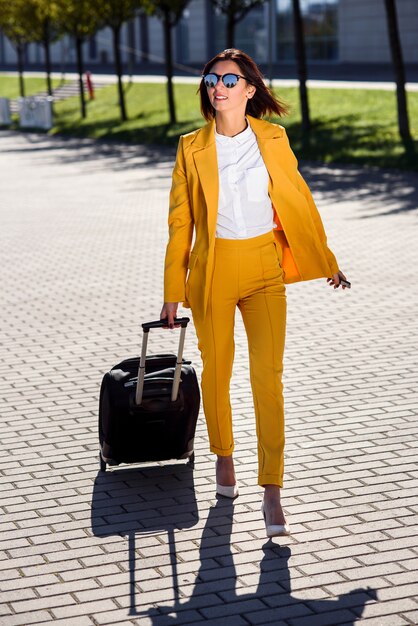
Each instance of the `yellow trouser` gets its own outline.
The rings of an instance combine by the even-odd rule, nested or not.
[[[251,383],[254,403],[258,444],[259,485],[274,484],[282,486],[284,463],[284,411],[282,378],[286,319],[286,297],[281,266],[281,248],[275,243],[273,232],[245,240],[216,239],[213,279],[205,319],[194,319],[203,363],[202,382],[202,393],[211,451],[219,455],[226,456],[232,454],[234,447],[229,389],[234,357],[234,321],[236,305],[240,309],[248,338]]]

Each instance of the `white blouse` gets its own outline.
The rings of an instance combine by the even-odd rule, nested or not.
[[[215,131],[219,178],[219,195],[216,237],[232,239],[245,239],[255,237],[271,231],[275,226],[273,219],[273,208],[268,192],[269,175],[260,153],[255,134],[247,121],[247,127],[244,131],[233,137],[221,135]]]

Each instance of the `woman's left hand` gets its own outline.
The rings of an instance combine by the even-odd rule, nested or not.
[[[348,280],[347,279],[346,277],[341,271],[337,272],[339,273],[333,274],[332,278],[327,278],[327,281],[329,285],[334,287],[334,289],[338,288],[340,285],[340,279]],[[342,285],[342,290],[346,289],[346,285]]]

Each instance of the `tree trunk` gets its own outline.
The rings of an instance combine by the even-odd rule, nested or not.
[[[167,92],[170,120],[170,124],[176,124],[176,115],[174,97],[172,79],[173,74],[172,57],[172,48],[171,33],[172,35],[169,12],[165,10],[163,20],[164,37],[165,55],[165,61],[167,84]]]
[[[79,76],[79,89],[81,112],[82,118],[85,119],[87,115],[83,80],[84,68],[83,58],[82,39],[76,36],[76,47],[77,65],[77,69]]]
[[[293,4],[293,20],[294,24],[295,52],[299,83],[299,88],[302,122],[302,130],[304,137],[308,134],[311,126],[310,119],[308,96],[306,84],[307,77],[306,58],[306,54],[303,27],[303,21],[301,13],[300,4],[299,0],[292,0]]]
[[[268,53],[268,68],[269,86],[271,90],[273,87],[273,59],[274,55],[273,50],[273,34],[274,32],[273,27],[275,11],[273,0],[268,0],[268,20],[267,31]]]
[[[135,31],[135,22],[132,18],[127,24],[128,36],[128,48],[129,46],[128,55],[128,71],[130,78],[130,82],[132,82],[132,77],[134,70],[135,60],[136,54]]]
[[[235,24],[234,15],[231,13],[227,13],[226,26],[226,44],[227,48],[234,48],[235,46]]]
[[[47,19],[44,24],[44,38],[43,43],[45,55],[45,65],[47,80],[47,87],[48,94],[51,98],[53,94],[52,92],[51,74],[51,70],[50,47],[50,42],[49,23]]]
[[[409,144],[413,143],[410,131],[407,104],[407,100],[405,86],[405,73],[401,46],[399,32],[395,0],[385,0],[385,4],[387,19],[389,39],[393,66],[395,74],[397,97],[398,125],[401,138],[404,143]]]
[[[115,69],[118,79],[118,87],[119,101],[121,116],[122,121],[127,121],[127,116],[125,104],[125,100],[122,79],[122,65],[120,51],[120,33],[121,25],[112,28],[113,34],[114,57],[115,63]]]
[[[19,88],[21,97],[25,97],[25,91],[23,71],[24,71],[24,44],[18,42],[17,47],[17,62],[19,78]]]

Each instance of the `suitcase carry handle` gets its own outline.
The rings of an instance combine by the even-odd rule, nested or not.
[[[143,392],[145,371],[146,357],[149,329],[154,328],[161,328],[168,325],[167,322],[167,318],[142,324],[143,332],[143,338],[141,354],[138,372],[138,378],[136,390],[135,401],[137,405],[141,405]],[[173,402],[177,399],[180,381],[185,334],[187,325],[191,319],[187,317],[173,319],[175,323],[181,326],[178,351],[176,361],[176,365],[174,373],[171,399]]]
[[[168,326],[168,318],[162,318],[162,319],[155,321],[144,323],[142,324],[143,332],[145,333],[149,332],[150,329],[155,328],[160,328]],[[174,318],[174,325],[180,325],[182,328],[187,326],[190,320],[190,317],[184,317],[180,318]]]

